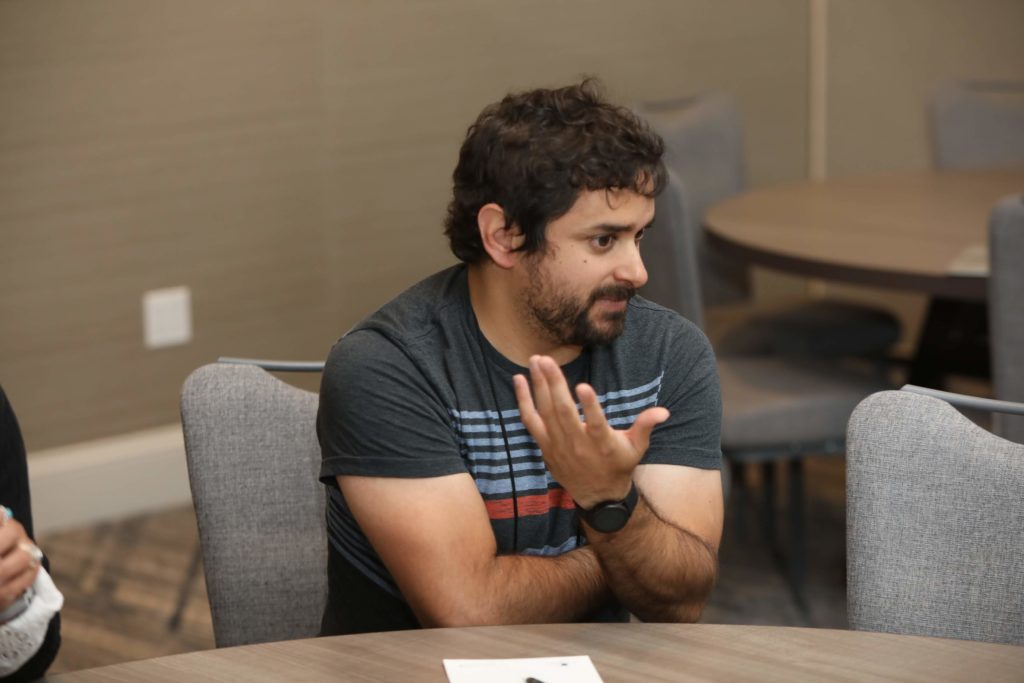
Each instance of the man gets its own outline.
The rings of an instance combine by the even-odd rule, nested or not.
[[[602,100],[589,81],[576,86],[511,95],[483,110],[461,148],[445,230],[452,249],[463,264],[436,274],[403,293],[347,333],[330,352],[322,381],[318,428],[323,455],[321,478],[328,485],[329,595],[321,632],[331,634],[437,626],[606,620],[696,621],[715,578],[722,517],[719,386],[712,352],[700,330],[673,312],[633,296],[647,279],[638,249],[654,217],[654,197],[666,183],[662,141],[633,115]]]

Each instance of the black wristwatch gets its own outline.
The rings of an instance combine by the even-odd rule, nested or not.
[[[583,508],[576,504],[576,508],[579,514],[588,526],[601,533],[612,533],[621,530],[629,520],[638,502],[639,494],[636,486],[633,482],[629,491],[624,499],[605,501],[598,503],[588,510]]]

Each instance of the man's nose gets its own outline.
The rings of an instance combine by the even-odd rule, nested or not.
[[[638,289],[644,285],[648,280],[648,276],[640,251],[639,244],[632,244],[625,258],[624,262],[620,265],[615,274],[617,279],[623,282],[629,283],[633,288]]]

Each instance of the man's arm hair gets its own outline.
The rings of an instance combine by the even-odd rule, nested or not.
[[[582,422],[562,370],[549,356],[531,357],[530,382],[521,374],[513,378],[522,421],[541,449],[548,469],[582,507],[589,508],[604,501],[622,498],[634,482],[645,497],[624,528],[606,536],[583,525],[606,574],[610,589],[628,609],[645,620],[697,620],[714,581],[717,565],[715,554],[723,522],[721,477],[719,471],[664,463],[640,464],[649,447],[653,429],[672,415],[663,405],[648,408],[637,415],[628,429],[616,430],[609,423],[593,386],[584,383],[576,386],[576,396],[585,418]]]
[[[399,587],[421,625],[427,627],[575,621],[590,613],[611,596],[593,548],[584,547],[552,557],[497,554],[497,545],[482,498],[468,473],[440,477],[409,479],[374,477],[338,477],[338,482],[356,519]]]
[[[699,470],[679,466],[654,465],[645,467],[650,471],[638,473],[641,494],[637,506],[625,527],[614,534],[601,534],[583,525],[588,538],[597,555],[613,594],[631,612],[643,621],[668,622],[696,622],[713,587],[717,572],[717,551],[721,530],[722,501],[720,476],[717,470]],[[661,510],[651,500],[662,502]]]

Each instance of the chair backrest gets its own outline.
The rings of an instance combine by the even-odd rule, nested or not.
[[[1024,487],[1024,445],[1008,442],[975,425],[945,401],[909,392],[886,391],[875,394],[862,401],[850,418],[847,440],[848,612],[851,628],[1006,643],[1024,643]]]
[[[218,647],[316,636],[326,601],[326,566],[325,493],[317,478],[321,459],[315,429],[318,395],[288,385],[256,366],[212,364],[196,369],[185,382],[180,402],[191,490],[196,513],[215,638]]]
[[[642,245],[643,259],[649,274],[649,281],[640,292],[644,297],[676,311],[699,326],[703,328],[700,273],[696,252],[697,239],[695,226],[689,212],[685,188],[677,175],[669,168],[669,183],[655,201],[655,226],[645,235]]]
[[[704,301],[709,305],[732,302],[748,298],[750,293],[749,275],[746,267],[709,249],[703,237],[704,216],[709,206],[746,190],[746,168],[742,121],[738,107],[733,99],[721,93],[709,93],[676,100],[637,104],[635,109],[664,140],[666,147],[665,164],[677,174],[685,187],[693,221],[697,229],[697,258],[702,271],[701,279]]]
[[[1024,295],[1024,194],[1003,198],[992,211],[989,227],[990,246],[989,311],[993,382],[996,399],[1024,402],[1024,305],[1021,300]],[[1024,417],[996,414],[993,431],[1009,440],[1024,444]]]
[[[944,84],[938,88],[932,99],[931,114],[934,139],[935,164],[939,169],[956,170],[1024,166],[1024,82],[1004,82],[964,81]]]

